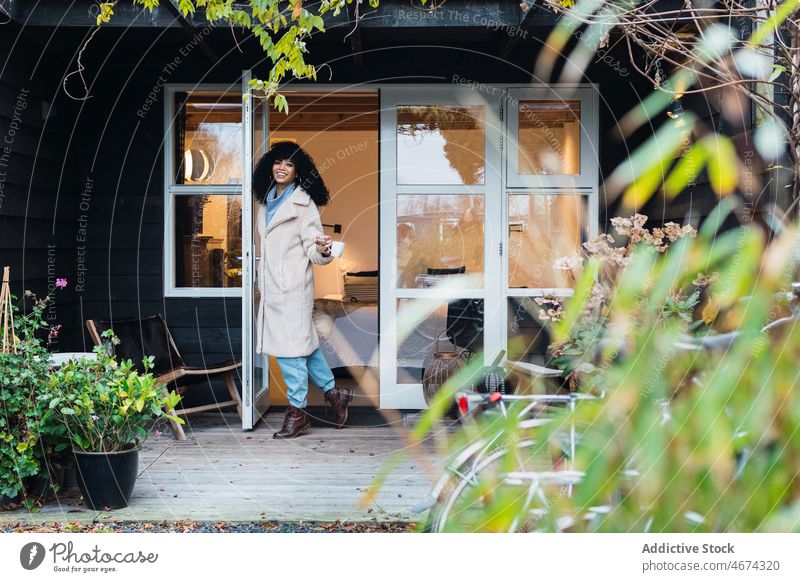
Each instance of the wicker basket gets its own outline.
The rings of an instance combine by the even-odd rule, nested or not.
[[[437,336],[435,354],[424,363],[422,383],[425,401],[429,406],[433,401],[435,396],[445,382],[459,371],[466,363],[468,355],[468,351],[464,349],[458,348],[454,351],[440,351],[439,346],[440,336]]]

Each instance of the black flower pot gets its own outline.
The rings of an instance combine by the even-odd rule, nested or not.
[[[115,452],[91,452],[75,451],[77,479],[80,490],[84,498],[84,503],[89,509],[98,510],[123,508],[127,506],[137,478],[138,470],[138,458],[139,448],[132,448],[127,450]]]

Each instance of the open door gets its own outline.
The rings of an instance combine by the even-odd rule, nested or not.
[[[257,284],[257,265],[260,260],[257,228],[258,204],[252,193],[252,176],[254,165],[265,151],[268,104],[264,98],[254,95],[249,84],[252,75],[249,70],[243,72],[242,85],[243,156],[242,189],[242,288],[242,369],[243,405],[242,426],[243,430],[253,429],[270,405],[269,382],[269,357],[255,352],[258,329],[256,323],[260,294]]]

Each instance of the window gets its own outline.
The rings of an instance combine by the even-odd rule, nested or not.
[[[589,190],[597,187],[598,163],[596,138],[597,118],[596,90],[587,88],[553,87],[518,89],[511,90],[507,101],[509,149],[506,159],[507,167],[507,185],[512,188],[519,187],[550,189]]]
[[[477,194],[455,194],[445,195],[423,194],[406,194],[397,197],[397,288],[425,288],[433,286],[441,276],[449,274],[469,274],[480,277],[473,284],[478,287],[483,287],[484,259],[484,197]]]
[[[585,197],[571,194],[523,193],[508,193],[508,279],[507,284],[510,289],[571,289],[576,282],[571,271],[555,269],[555,261],[561,258],[578,256],[580,252],[580,246],[584,241],[583,228],[586,223],[585,214]]]
[[[397,106],[397,183],[412,185],[479,185],[484,183],[485,165],[484,153],[485,135],[484,107],[477,106],[420,105],[408,106]]]
[[[182,91],[173,89],[167,92],[167,134],[166,171],[165,296],[240,296],[242,283],[241,268],[242,243],[241,239],[242,127],[241,95],[207,91]]]

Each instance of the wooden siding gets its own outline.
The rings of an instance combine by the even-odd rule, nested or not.
[[[25,31],[14,23],[6,25],[0,39],[0,52],[6,55],[0,78],[0,182],[0,266],[11,266],[12,292],[20,298],[24,290],[30,290],[43,297],[54,284],[56,277],[74,278],[75,252],[73,224],[75,209],[70,203],[74,181],[72,169],[65,163],[64,149],[69,137],[68,121],[73,107],[58,91],[52,80],[67,64],[64,56],[54,55],[51,60],[40,62],[38,58],[46,39],[31,31]],[[69,292],[57,294],[54,306],[46,313],[49,323],[64,325],[63,333],[54,344],[55,349],[71,345],[76,321],[76,298]]]

